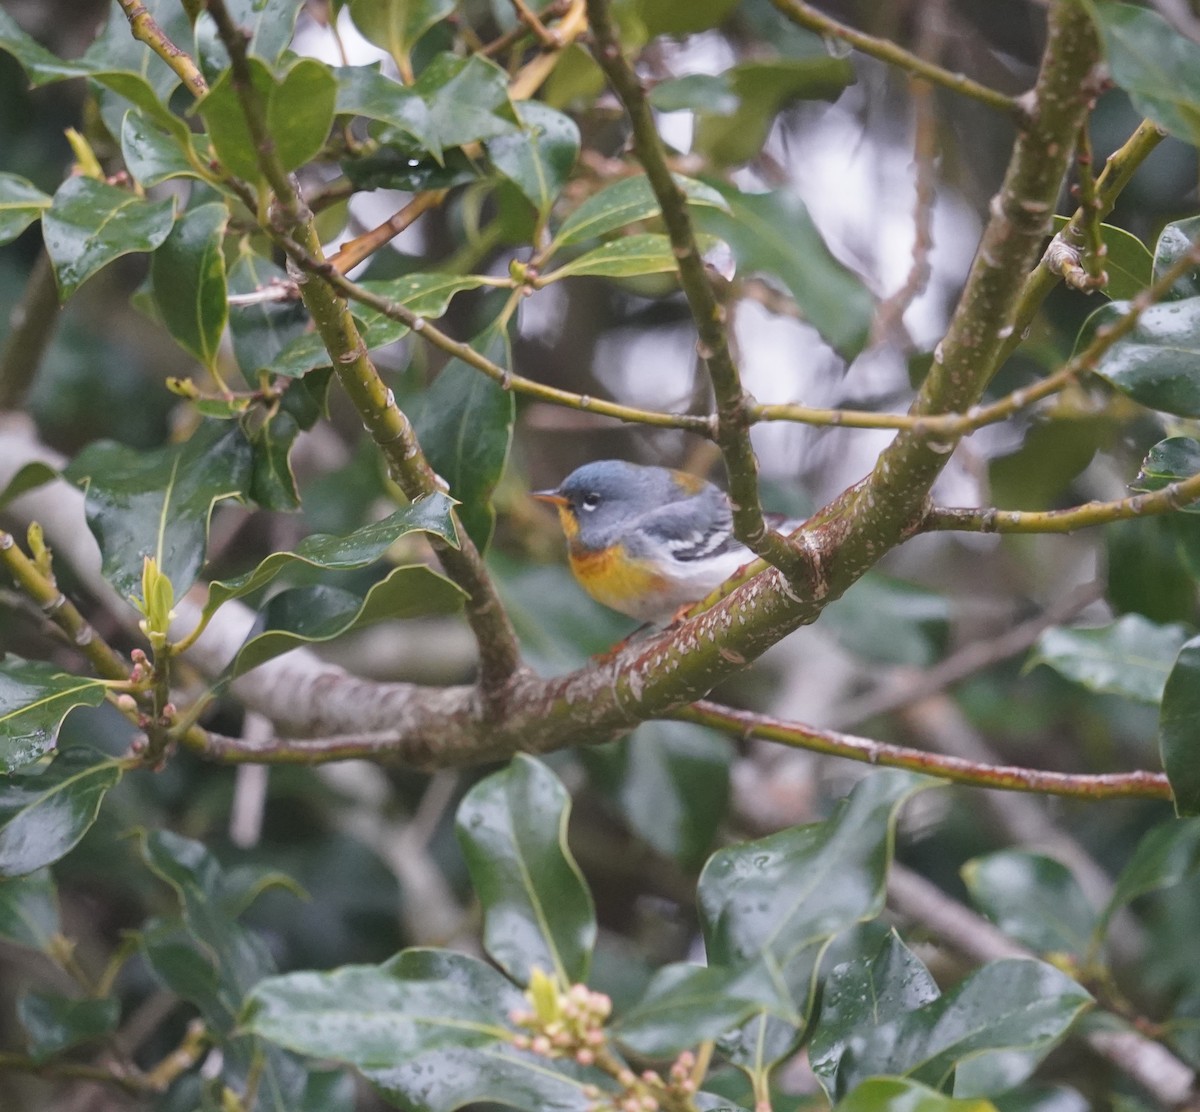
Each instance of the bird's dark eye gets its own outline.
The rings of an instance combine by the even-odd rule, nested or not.
[[[590,511],[594,510],[599,504],[601,500],[600,495],[594,492],[590,492],[583,497],[581,501],[581,505],[583,509]]]

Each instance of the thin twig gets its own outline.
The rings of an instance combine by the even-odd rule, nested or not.
[[[14,304],[9,314],[9,331],[0,354],[0,410],[19,409],[33,381],[60,319],[60,307],[53,267],[46,252],[41,250],[31,270],[21,299]]]
[[[191,57],[171,41],[140,0],[117,0],[129,21],[131,32],[134,38],[144,43],[160,57],[174,71],[197,98],[204,96],[208,91],[207,82]]]

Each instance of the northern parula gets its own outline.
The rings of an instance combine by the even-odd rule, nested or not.
[[[682,607],[699,601],[755,556],[733,536],[731,511],[727,495],[710,482],[678,470],[603,459],[583,465],[568,476],[557,489],[534,492],[533,497],[555,505],[567,540],[570,566],[581,586],[600,603],[644,622],[668,625]]]

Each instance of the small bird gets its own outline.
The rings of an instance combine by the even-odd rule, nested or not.
[[[533,498],[555,505],[568,543],[570,568],[583,588],[600,603],[641,621],[661,626],[670,624],[682,608],[700,600],[754,558],[754,554],[733,536],[731,508],[726,494],[710,482],[681,471],[614,460],[602,460],[583,465],[568,476],[557,489],[534,492]]]

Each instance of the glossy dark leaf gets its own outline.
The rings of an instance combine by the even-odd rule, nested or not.
[[[1190,478],[1200,472],[1200,441],[1184,436],[1174,436],[1166,439],[1153,446],[1144,461],[1137,477],[1130,485],[1134,491],[1156,491],[1170,484]],[[1179,508],[1183,512],[1200,514],[1200,501]]]
[[[64,673],[48,663],[28,661],[9,655],[0,660],[0,772],[11,772],[38,759],[53,748],[63,719],[76,706],[99,706],[105,699],[105,687],[101,681]]]
[[[248,384],[257,387],[259,372],[274,368],[273,364],[288,345],[304,334],[308,326],[308,317],[299,298],[284,300],[262,300],[245,305],[235,304],[229,308],[229,327],[235,358]],[[231,295],[247,295],[273,287],[282,288],[287,284],[287,273],[243,244],[228,274],[228,288]],[[321,346],[320,351],[328,363],[328,355]]]
[[[1200,45],[1177,31],[1161,16],[1150,10],[1123,3],[1102,2],[1095,5],[1093,11],[1101,32],[1112,78],[1129,96],[1138,111],[1187,143],[1200,144]]]
[[[431,466],[448,485],[450,494],[460,502],[459,517],[469,536],[480,550],[487,549],[496,517],[490,500],[503,472],[511,440],[516,403],[511,392],[461,360],[453,359],[442,369],[432,386],[418,397],[409,411],[421,445]],[[510,365],[506,336],[492,332],[473,340],[472,346],[502,366]]]
[[[105,794],[121,779],[123,769],[119,762],[87,748],[72,748],[58,754],[48,768],[38,773],[15,774],[0,782],[0,876],[22,876],[36,871],[66,855],[93,824]]]
[[[1095,369],[1098,375],[1139,403],[1153,409],[1189,417],[1200,416],[1200,375],[1196,370],[1200,356],[1200,297],[1155,304],[1144,311],[1131,332],[1114,343],[1100,359]],[[1100,329],[1111,326],[1130,310],[1129,302],[1112,302],[1090,315],[1076,343],[1080,351],[1092,341]]]
[[[347,1062],[365,1069],[386,1069],[402,1066],[419,1055],[443,1048],[482,1047],[506,1043],[512,1034],[505,1017],[514,1009],[527,1010],[527,1000],[504,976],[480,960],[449,951],[407,950],[380,966],[347,966],[327,973],[301,972],[268,978],[254,987],[243,1021],[245,1029],[299,1053]]]
[[[380,72],[377,66],[349,66],[333,70],[337,81],[336,113],[340,115],[355,115],[382,122],[408,134],[426,150],[440,153],[441,149],[428,104],[418,93]]]
[[[683,723],[651,722],[643,724],[632,737],[601,747],[590,747],[580,752],[592,783],[615,807],[634,832],[657,851],[680,862],[685,869],[696,869],[702,864],[725,817],[729,800],[731,751],[728,741],[705,729]]]
[[[209,519],[216,501],[242,495],[249,485],[253,457],[250,445],[237,423],[211,421],[201,426],[185,443],[142,453],[111,441],[92,443],[71,463],[63,474],[86,489],[86,517],[101,549],[103,573],[124,598],[140,593],[144,557],[153,557],[180,597],[193,584],[205,557]]]
[[[1133,299],[1157,277],[1152,273],[1154,261],[1146,246],[1135,236],[1121,228],[1102,223],[1100,229],[1102,241],[1107,252],[1103,261],[1103,267],[1108,276],[1108,283],[1102,292],[1111,299]],[[1067,216],[1054,216],[1053,229],[1057,233],[1071,221]]]
[[[858,277],[832,256],[799,198],[787,191],[755,194],[737,193],[727,194],[728,212],[707,209],[697,214],[698,226],[728,243],[742,275],[764,274],[779,281],[795,301],[799,312],[841,356],[849,360],[861,351],[869,330],[873,307],[871,296]]]
[[[30,1058],[37,1063],[45,1062],[67,1048],[102,1037],[115,1029],[120,1017],[120,1003],[115,997],[74,999],[50,993],[28,992],[17,1001],[17,1014],[26,1035]]]
[[[293,0],[225,0],[232,21],[246,34],[248,52],[274,65],[279,62],[286,48],[291,42],[297,17],[302,7]],[[228,56],[217,34],[215,25],[208,14],[202,11],[196,25],[196,35],[201,56],[210,75],[229,66]]]
[[[387,52],[399,63],[406,63],[413,47],[423,34],[438,22],[450,15],[455,6],[454,0],[350,0],[350,12],[356,26],[369,41]]]
[[[686,5],[674,0],[637,0],[634,8],[645,24],[647,34],[651,36],[663,34],[670,35],[693,34],[719,26],[732,12],[737,5],[736,0],[690,0]]]
[[[661,81],[650,90],[648,98],[653,106],[662,112],[681,111],[696,112],[711,116],[728,116],[737,110],[741,100],[733,90],[730,71],[718,75],[696,74]]]
[[[591,895],[567,845],[566,836],[571,800],[561,782],[544,764],[520,754],[507,767],[477,784],[460,803],[455,827],[484,915],[484,944],[490,956],[518,983],[527,983],[535,966],[565,986],[586,980],[597,930]]]
[[[597,276],[624,278],[660,273],[675,273],[678,268],[678,261],[672,250],[669,238],[665,235],[656,233],[643,233],[618,238],[587,251],[544,276],[544,281],[548,283],[575,276]],[[710,244],[712,237],[704,237]]]
[[[1200,750],[1197,746],[1197,738],[1200,734],[1200,638],[1191,638],[1180,650],[1168,677],[1163,692],[1159,728],[1159,745],[1164,769],[1171,785],[1177,813],[1181,815],[1200,815]]]
[[[1086,951],[1097,917],[1070,870],[1053,858],[1012,848],[974,859],[963,866],[962,875],[976,905],[1006,934],[1040,954],[1068,953],[1082,956]]]
[[[311,160],[321,149],[327,139],[334,115],[337,83],[329,68],[312,59],[302,59],[293,63],[278,80],[258,58],[250,58],[252,82],[257,95],[266,108],[266,124],[278,157],[285,170],[293,170]],[[197,109],[204,119],[218,159],[232,174],[255,182],[262,176],[255,147],[233,83],[232,70],[225,70],[198,104]]]
[[[654,193],[645,175],[625,179],[607,187],[587,199],[566,218],[555,236],[554,245],[560,247],[599,237],[632,223],[657,216],[660,210]],[[727,201],[709,185],[676,174],[675,180],[692,206],[728,210]]]
[[[155,300],[162,319],[174,339],[209,370],[215,367],[228,315],[226,276],[223,242],[230,211],[221,203],[209,203],[190,210],[181,216],[152,258],[151,271]]]
[[[331,366],[330,357],[319,334],[314,331],[305,331],[297,334],[276,354],[271,363],[269,369],[272,374],[287,378],[299,379],[313,371]]]
[[[124,115],[120,136],[122,155],[129,172],[142,187],[148,189],[176,177],[199,177],[199,172],[187,156],[186,145],[189,141],[173,135],[139,110],[133,108]]]
[[[293,551],[279,551],[271,554],[254,569],[237,578],[210,583],[205,613],[211,612],[228,600],[243,597],[263,587],[289,568],[300,566],[325,570],[350,570],[365,567],[381,558],[399,537],[417,531],[433,533],[451,544],[457,544],[451,515],[453,503],[449,497],[439,492],[423,498],[409,506],[397,510],[386,518],[366,525],[343,537],[315,533],[301,540]]]
[[[255,428],[250,439],[254,455],[253,467],[248,496],[263,509],[281,512],[291,512],[300,509],[300,498],[291,464],[291,451],[300,430],[296,421],[287,411],[281,410]]]
[[[125,254],[153,251],[168,237],[174,221],[174,201],[171,197],[153,203],[133,193],[84,176],[68,177],[56,193],[51,207],[44,212],[42,220],[46,248],[53,264],[61,298],[67,300],[90,276]]]
[[[27,227],[39,218],[52,202],[51,198],[36,188],[27,180],[14,174],[0,173],[0,245],[12,241]]]
[[[1187,253],[1191,251],[1200,235],[1200,217],[1193,217],[1166,225],[1158,238],[1153,263],[1153,279],[1158,280]],[[1165,300],[1175,300],[1200,296],[1200,264],[1176,280]]]
[[[808,1051],[813,1071],[830,1097],[836,1096],[838,1072],[843,1058],[863,1027],[877,1027],[923,1007],[940,996],[940,990],[925,966],[892,930],[885,938],[876,956],[871,961],[859,960],[844,963],[833,968],[826,981],[820,1017]]]
[[[8,506],[11,502],[25,494],[59,478],[60,474],[58,470],[40,461],[34,461],[23,466],[13,475],[7,486],[0,490],[0,508]]]
[[[428,149],[439,161],[443,150],[517,131],[517,117],[508,98],[507,74],[499,67],[476,53],[465,59],[449,54],[440,54],[424,69],[413,88],[425,101],[428,107],[433,145]]]
[[[1028,661],[1027,669],[1044,663],[1070,680],[1094,692],[1120,695],[1143,703],[1158,704],[1179,650],[1188,639],[1190,631],[1178,624],[1160,625],[1138,614],[1126,614],[1107,626],[1088,628],[1052,627],[1041,635]]]
[[[875,1021],[870,1000],[864,1001],[859,1021],[846,1039],[836,1075],[836,1092],[843,1095],[873,1075],[898,1075],[941,1088],[958,1066],[955,1093],[960,1096],[978,1096],[1008,1088],[1024,1079],[1036,1064],[1063,1037],[1080,1013],[1092,1003],[1092,996],[1055,967],[1030,959],[1003,959],[972,972],[945,995]]]
[[[1111,899],[1102,916],[1098,931],[1105,930],[1113,914],[1133,900],[1148,893],[1177,885],[1200,870],[1200,819],[1190,818],[1162,823],[1148,831],[1139,842],[1132,857],[1118,876]]]
[[[739,106],[733,111],[709,115],[701,112],[697,121],[694,147],[718,165],[735,165],[749,161],[759,154],[776,115],[787,104],[796,100],[836,100],[854,80],[854,69],[846,58],[833,57],[819,45],[810,57],[747,61],[734,66],[725,76]]]
[[[0,878],[0,937],[10,943],[33,949],[45,951],[60,930],[59,910],[56,886],[48,869],[40,869],[27,875]]]
[[[273,597],[261,610],[255,629],[222,676],[228,681],[291,649],[304,644],[329,640],[359,628],[385,620],[415,617],[448,612],[462,604],[463,592],[450,581],[424,565],[408,565],[395,568],[363,596],[331,586],[298,587],[283,591]]]
[[[547,215],[569,177],[578,157],[580,146],[579,128],[571,118],[537,101],[524,101],[517,108],[521,132],[496,136],[487,143],[487,152],[496,168],[517,186],[543,218]]]

